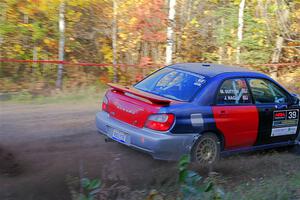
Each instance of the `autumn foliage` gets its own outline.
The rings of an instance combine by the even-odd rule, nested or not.
[[[145,75],[163,65],[165,61],[166,35],[167,27],[172,23],[174,27],[174,43],[173,62],[211,62],[229,64],[236,64],[237,45],[241,47],[241,65],[252,64],[257,69],[269,74],[273,69],[259,64],[273,62],[273,56],[276,51],[276,41],[279,36],[283,38],[283,42],[278,62],[293,63],[300,61],[300,25],[300,3],[296,1],[272,0],[247,0],[244,11],[243,41],[237,42],[239,0],[224,1],[212,0],[205,1],[197,0],[176,0],[176,18],[173,22],[167,21],[168,11],[168,2],[161,0],[65,0],[65,34],[64,59],[72,62],[113,63],[112,30],[113,15],[115,14],[117,19],[116,58],[117,63],[136,65],[128,67],[120,67],[115,71],[113,65],[104,68],[92,66],[86,67],[64,66],[64,87],[80,87],[84,85],[92,84],[100,80],[104,82],[112,81],[115,72],[121,83],[128,84],[140,79]],[[58,60],[59,32],[58,24],[59,14],[59,6],[63,0],[1,0],[0,5],[0,58],[32,60]],[[54,88],[57,71],[57,65],[51,64],[27,64],[0,63],[0,82],[2,92],[35,89]],[[276,69],[280,77],[299,77],[297,66]],[[116,14],[113,11],[113,3],[117,4]],[[292,71],[295,75],[289,75]]]

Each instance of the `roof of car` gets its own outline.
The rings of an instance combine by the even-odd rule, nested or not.
[[[207,76],[212,77],[213,77],[220,74],[231,72],[255,72],[249,69],[240,67],[223,65],[219,64],[205,63],[180,63],[178,64],[170,65],[169,67],[176,69],[179,69],[196,73]]]

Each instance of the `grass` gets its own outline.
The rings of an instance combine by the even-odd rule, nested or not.
[[[290,176],[278,176],[274,173],[274,177],[264,180],[263,179],[258,182],[249,184],[243,184],[233,189],[227,193],[225,199],[232,200],[232,199],[245,200],[279,200],[300,199],[300,172]]]
[[[294,186],[298,188],[300,191],[300,172],[298,173],[293,177],[292,176],[291,182],[293,185]]]
[[[53,91],[52,94],[46,94],[48,95],[40,94],[33,94],[25,91],[12,94],[7,94],[5,98],[1,99],[0,97],[0,102],[2,103],[6,103],[39,104],[64,103],[91,102],[97,100],[102,99],[102,97],[106,88],[104,85],[98,85],[88,86],[88,87],[76,89],[77,90],[57,91]]]

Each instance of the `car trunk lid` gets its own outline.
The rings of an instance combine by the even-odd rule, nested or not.
[[[125,122],[134,126],[142,128],[147,120],[149,115],[157,113],[162,106],[166,106],[170,104],[172,100],[162,97],[145,92],[136,89],[132,87],[126,87],[115,84],[108,84],[111,88],[106,94],[108,101],[108,112],[110,116],[119,120]]]

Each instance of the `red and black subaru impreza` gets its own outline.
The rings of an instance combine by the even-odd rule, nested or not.
[[[189,154],[194,161],[206,164],[216,161],[220,155],[233,152],[263,149],[298,144],[300,137],[299,111],[300,107],[299,100],[296,95],[292,94],[266,75],[243,68],[225,66],[221,65],[201,63],[184,63],[168,66],[157,71],[131,87],[125,87],[114,84],[109,84],[111,88],[107,92],[103,100],[102,111],[96,114],[96,123],[98,131],[110,138],[128,146],[149,153],[156,159],[171,160],[178,160],[182,154]]]

